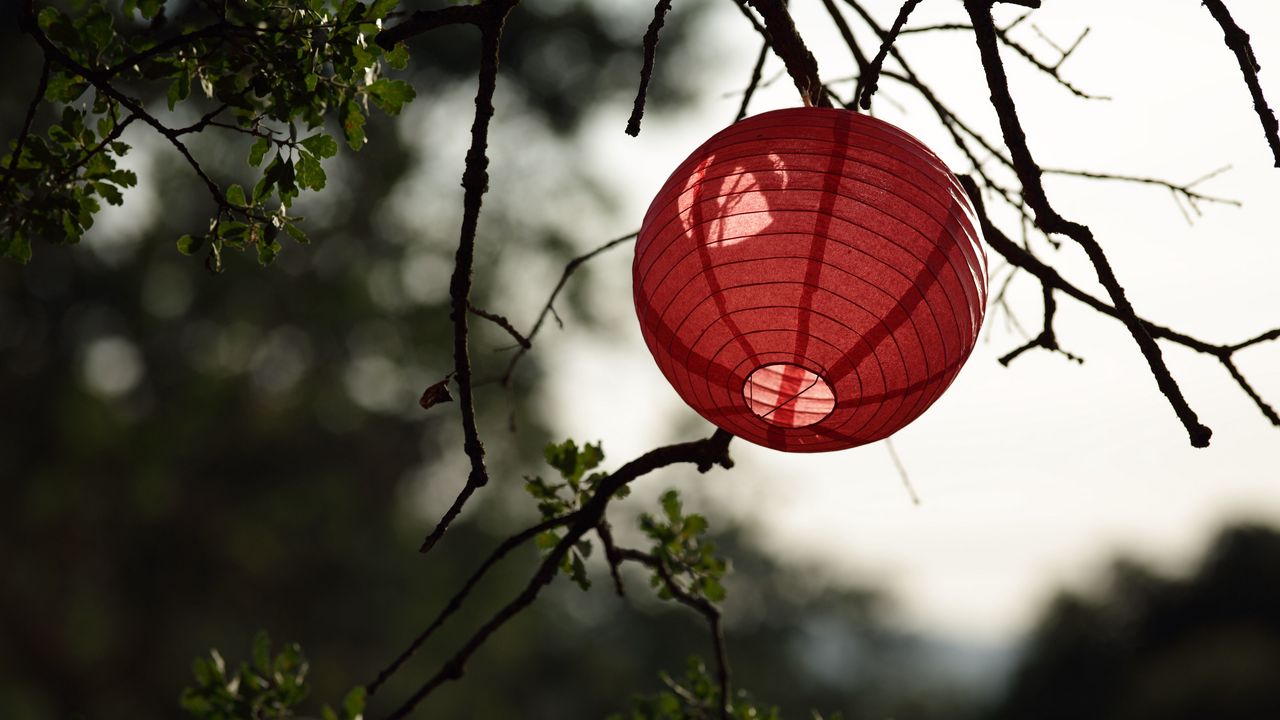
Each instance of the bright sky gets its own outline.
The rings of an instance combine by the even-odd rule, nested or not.
[[[835,580],[874,581],[895,593],[901,620],[916,628],[970,641],[1003,643],[1028,627],[1052,590],[1087,586],[1118,550],[1175,570],[1195,560],[1203,544],[1225,520],[1252,519],[1280,522],[1280,430],[1270,425],[1215,360],[1165,344],[1166,357],[1193,408],[1215,432],[1210,449],[1194,450],[1131,339],[1119,324],[1062,298],[1056,327],[1061,344],[1087,360],[1081,367],[1043,351],[1030,352],[1005,369],[995,359],[1023,342],[1000,314],[988,312],[989,341],[981,343],[954,385],[931,410],[893,439],[924,504],[913,507],[883,444],[823,455],[790,455],[736,442],[737,469],[698,477],[686,471],[643,480],[642,497],[676,483],[721,505],[710,514],[759,524],[761,546],[799,563],[818,558]],[[1167,191],[1143,186],[1052,178],[1048,188],[1061,213],[1094,229],[1140,314],[1211,342],[1239,341],[1280,325],[1280,170],[1270,167],[1269,153],[1237,67],[1209,13],[1195,0],[1049,2],[1030,19],[1058,44],[1069,44],[1088,25],[1093,31],[1063,67],[1063,75],[1086,90],[1116,98],[1109,102],[1084,102],[1004,53],[1033,151],[1044,166],[1145,175],[1186,182],[1229,163],[1233,169],[1198,189],[1241,200],[1243,209],[1209,205],[1190,228]],[[603,440],[613,464],[667,441],[706,435],[711,428],[683,406],[646,353],[630,303],[630,249],[598,260],[592,298],[617,329],[609,335],[571,328],[542,340],[559,363],[549,387],[560,435]],[[696,105],[671,115],[650,115],[638,140],[623,135],[625,108],[596,117],[590,137],[600,176],[614,179],[631,223],[575,238],[584,248],[637,227],[645,207],[670,170],[701,141],[732,120],[739,99],[719,96],[745,85],[758,43],[741,44],[743,19],[725,2],[692,61],[723,70]],[[993,139],[1000,138],[969,34],[904,37],[915,68],[957,111]],[[1280,108],[1280,4],[1260,0],[1232,2],[1235,18],[1251,34],[1272,106]],[[968,169],[929,113],[908,89],[886,80],[877,112],[931,145],[958,173]],[[795,0],[791,5],[827,79],[849,75],[850,63],[818,0]],[[1280,407],[1280,342],[1238,355],[1240,368],[1264,397]],[[1040,321],[1038,284],[1023,277],[1010,292],[1021,322],[1035,333]],[[1049,259],[1071,279],[1099,294],[1081,252],[1068,245]],[[924,2],[914,23],[965,20],[960,2]],[[786,78],[758,95],[753,112],[798,104]],[[1026,22],[1014,35],[1050,62],[1056,54]],[[870,2],[883,25],[891,22],[899,2]],[[1000,19],[1016,18],[1017,8],[1001,8]],[[781,70],[773,59],[765,77]]]

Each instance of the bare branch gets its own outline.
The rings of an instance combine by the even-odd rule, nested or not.
[[[554,303],[559,294],[565,286],[569,278],[581,265],[595,257],[617,246],[636,238],[639,232],[633,232],[626,235],[613,239],[585,254],[574,258],[567,263],[561,276],[529,333],[525,337],[529,341],[530,346],[522,346],[512,358],[500,383],[505,386],[509,385],[515,369],[522,356],[531,349],[532,340],[538,334],[549,314],[563,325],[554,309]]]
[[[476,423],[472,373],[468,347],[468,312],[477,228],[483,197],[488,187],[488,130],[494,112],[493,99],[496,89],[502,28],[508,13],[520,0],[490,0],[480,5],[450,7],[478,13],[475,20],[481,32],[481,43],[475,113],[471,131],[472,140],[466,156],[462,182],[464,190],[463,217],[450,287],[451,307],[450,317],[454,328],[454,360],[464,437],[464,448],[471,465],[467,481],[452,505],[422,544],[420,552],[428,552],[439,540],[474,492],[489,481],[484,459],[485,452]]]
[[[1168,369],[1159,348],[1143,326],[1115,275],[1105,254],[1091,232],[1086,226],[1067,220],[1057,213],[1049,203],[1042,184],[1041,171],[1031,154],[1010,93],[1003,65],[999,55],[998,38],[987,3],[982,0],[966,0],[965,5],[970,15],[993,103],[1027,203],[1035,212],[1037,225],[1046,232],[1064,235],[1073,239],[1084,249],[1098,276],[1146,360],[1158,385],[1187,431],[1193,447],[1206,447],[1213,432],[1198,420]]]
[[[878,80],[881,68],[892,46],[903,26],[912,12],[922,0],[906,0],[900,9],[898,16],[886,35],[882,39],[881,47],[867,69],[866,74],[862,82],[862,92],[860,98],[860,107],[865,110],[870,110],[872,96],[878,88]]]
[[[400,669],[407,660],[411,658],[426,640],[454,613],[461,608],[462,604],[474,588],[489,570],[513,550],[536,537],[542,533],[573,522],[577,516],[577,512],[550,519],[528,528],[504,540],[472,574],[460,589],[433,620],[392,663],[378,673],[377,678],[366,686],[367,693],[371,698],[388,679]]]
[[[1258,77],[1259,66],[1250,43],[1249,36],[1233,19],[1222,0],[1202,0],[1202,4],[1207,8],[1224,32],[1224,40],[1236,57],[1246,84],[1252,97],[1255,109],[1262,124],[1265,136],[1274,156],[1275,166],[1280,168],[1280,123],[1264,98]]]
[[[764,65],[770,49],[767,41],[764,41],[752,72],[750,80],[743,94],[743,98],[738,112],[735,118],[735,122],[739,121],[746,117],[749,104],[754,94],[760,85]]]
[[[427,681],[417,689],[409,699],[389,715],[387,720],[396,720],[405,717],[439,686],[461,677],[468,660],[487,640],[491,635],[535,601],[541,590],[553,580],[564,557],[584,534],[596,527],[603,518],[605,509],[616,491],[636,479],[657,469],[679,463],[692,463],[703,473],[718,465],[729,469],[733,464],[728,454],[728,446],[733,436],[720,428],[710,438],[662,447],[651,451],[628,463],[601,481],[595,494],[583,504],[564,536],[548,553],[523,591],[499,610]]]
[[[647,89],[650,82],[654,65],[657,45],[659,40],[659,33],[664,23],[666,15],[671,8],[671,0],[659,0],[654,10],[654,17],[649,26],[643,39],[644,57],[643,64],[640,75],[640,82],[636,97],[633,105],[633,109],[626,128],[626,133],[634,137],[639,135],[640,123],[644,113]]]
[[[830,104],[822,91],[823,85],[820,79],[816,60],[803,41],[785,4],[780,0],[744,0],[762,14],[769,44],[783,61],[805,103],[827,108]]]
[[[507,332],[516,342],[518,346],[527,349],[530,347],[530,341],[516,330],[507,318],[501,315],[484,310],[477,307],[468,300],[467,305],[468,311],[475,315],[488,320],[492,322]]]
[[[969,176],[960,176],[960,180],[975,207],[986,242],[1012,264],[1036,276],[1044,285],[1073,298],[1101,313],[1127,323],[1124,312],[1090,295],[1066,280],[1053,268],[1045,264],[1013,241],[990,221],[977,185]],[[1260,343],[1280,339],[1280,327],[1240,343],[1225,345],[1216,345],[1171,329],[1143,318],[1138,318],[1141,328],[1151,338],[1166,340],[1217,358],[1226,366],[1233,377],[1267,419],[1280,427],[1280,418],[1236,370],[1232,361],[1234,353]]]

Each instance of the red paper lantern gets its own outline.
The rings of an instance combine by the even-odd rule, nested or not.
[[[661,371],[684,400],[703,417],[736,436],[775,449],[810,453],[848,448],[886,438],[922,414],[952,382],[976,342],[986,303],[986,261],[972,208],[956,177],[918,140],[882,120],[840,109],[799,108],[762,113],[734,124],[711,137],[674,171],[650,206],[639,232],[633,268],[634,298],[643,336]]]

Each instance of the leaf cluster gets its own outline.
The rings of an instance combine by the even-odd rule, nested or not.
[[[547,463],[559,473],[561,482],[549,482],[538,476],[526,477],[525,489],[537,502],[537,506],[544,520],[560,517],[579,510],[596,491],[607,473],[592,471],[605,459],[601,444],[586,443],[580,449],[574,440],[568,439],[561,443],[549,443],[544,450],[544,457]],[[585,561],[594,549],[590,540],[579,540],[562,561],[560,569],[585,591],[591,584],[586,572]],[[545,551],[555,547],[561,540],[562,532],[552,529],[539,534],[535,540],[536,546]],[[630,491],[624,487],[615,492],[615,497],[624,498]]]
[[[298,4],[259,0],[224,4],[219,13],[192,11],[194,18],[206,15],[206,24],[187,23],[176,35],[161,39],[164,0],[130,0],[114,8],[104,0],[87,0],[72,16],[53,6],[40,10],[37,28],[57,50],[46,53],[49,75],[41,103],[62,108],[62,117],[46,134],[30,133],[21,145],[15,142],[2,164],[12,169],[0,184],[0,254],[24,263],[30,257],[33,238],[58,243],[77,243],[100,209],[97,197],[120,205],[121,189],[137,183],[132,173],[116,169],[116,161],[130,149],[117,139],[127,125],[141,118],[181,149],[210,190],[218,209],[205,233],[182,236],[177,247],[189,255],[208,248],[210,267],[221,269],[223,249],[256,249],[260,263],[269,263],[282,248],[276,238],[282,230],[301,243],[307,238],[288,209],[303,190],[323,190],[327,180],[322,161],[337,155],[338,141],[322,130],[327,120],[335,120],[348,147],[358,151],[367,141],[365,126],[371,103],[393,116],[416,96],[411,84],[384,76],[386,69],[405,69],[409,54],[403,43],[387,51],[372,41],[398,0],[307,0]],[[208,176],[182,144],[181,137],[213,127],[252,138],[247,163],[259,171],[255,182],[222,187]],[[126,92],[154,86],[162,88],[170,114],[187,102],[204,114],[199,122],[184,128],[166,126]],[[152,23],[138,31],[134,13]]]
[[[229,672],[225,661],[216,649],[211,650],[208,658],[198,658],[192,663],[196,686],[185,688],[180,697],[181,707],[195,720],[283,720],[296,717],[297,708],[308,694],[307,676],[309,665],[300,646],[295,643],[287,644],[273,657],[269,638],[265,632],[259,632],[254,639],[252,649],[252,662],[242,662],[237,671]],[[339,712],[327,706],[322,709],[322,720],[361,720],[365,702],[365,691],[361,686],[348,693]]]
[[[607,720],[715,720],[721,717],[720,709],[720,689],[718,684],[708,673],[705,663],[699,657],[691,656],[687,661],[684,676],[678,680],[664,672],[659,675],[666,689],[649,696],[638,696],[633,699],[632,709],[626,714],[614,714]],[[735,720],[781,720],[778,708],[757,704],[747,692],[739,690],[734,695],[728,715]],[[813,720],[823,720],[815,714]],[[841,720],[838,716],[828,720]]]
[[[706,518],[698,513],[685,514],[678,492],[672,488],[661,496],[662,515],[658,517],[647,513],[640,516],[640,528],[653,543],[651,552],[668,571],[671,579],[685,594],[715,603],[722,601],[726,595],[721,581],[729,569],[726,561],[715,554],[715,543],[704,538],[708,525]],[[662,576],[656,570],[649,581],[657,590],[659,597],[670,600],[673,596],[672,591]]]

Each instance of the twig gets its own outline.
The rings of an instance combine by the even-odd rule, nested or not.
[[[1234,206],[1238,208],[1242,205],[1240,201],[1232,199],[1206,195],[1192,190],[1195,186],[1229,169],[1231,166],[1224,166],[1189,183],[1179,184],[1157,178],[1153,178],[1087,171],[1047,168],[1042,169],[1043,174],[1049,174],[1078,177],[1099,180],[1107,180],[1152,185],[1165,188],[1192,201],[1200,201]]]
[[[829,107],[830,103],[822,92],[823,84],[820,79],[816,60],[803,41],[785,4],[780,0],[744,0],[761,14],[771,47],[782,60],[802,97],[807,103],[822,107]]]
[[[850,51],[858,69],[858,73],[853,94],[854,99],[859,97],[869,72],[870,63],[863,52],[845,18],[832,0],[822,0],[825,8]]]
[[[898,16],[883,39],[880,47],[866,72],[866,76],[863,80],[860,98],[860,107],[865,110],[869,110],[871,106],[871,98],[878,87],[878,80],[881,68],[892,46],[903,26],[912,12],[922,0],[906,0],[900,9]]]
[[[28,107],[22,128],[19,134],[6,169],[4,181],[0,185],[0,200],[4,197],[23,152],[25,143],[30,133],[39,105],[43,102],[50,74],[51,64],[48,55],[45,55],[35,93]]]
[[[474,588],[490,569],[514,549],[535,538],[542,533],[567,524],[574,521],[578,514],[577,512],[550,519],[528,528],[508,538],[499,545],[472,574],[460,589],[433,620],[392,663],[379,672],[375,680],[366,686],[367,695],[372,697],[389,678],[402,667],[405,662],[412,657],[424,642],[454,613],[461,608],[462,604]]]
[[[887,450],[898,473],[901,481],[909,496],[914,506],[921,506],[921,501],[915,490],[908,473],[896,450],[891,438],[886,438],[884,442]]]
[[[761,49],[754,67],[748,84],[743,94],[741,105],[735,118],[735,122],[739,121],[746,117],[749,104],[753,96],[760,84],[764,65],[770,49],[767,41],[762,43]]]
[[[1052,208],[1045,194],[1041,179],[1041,171],[1031,154],[1010,93],[1003,65],[999,55],[998,39],[987,0],[965,0],[965,5],[975,29],[975,35],[992,98],[1007,146],[1023,189],[1024,199],[1035,212],[1037,225],[1047,233],[1057,233],[1071,238],[1082,247],[1096,271],[1099,279],[1145,358],[1159,387],[1187,431],[1192,446],[1205,448],[1213,432],[1197,419],[1167,367],[1159,348],[1143,326],[1115,275],[1105,254],[1089,229],[1085,226],[1065,219]]]
[[[634,549],[620,548],[616,552],[620,560],[637,562],[653,570],[658,576],[667,590],[676,601],[697,611],[706,621],[710,630],[717,669],[717,682],[719,687],[718,716],[722,720],[728,720],[731,705],[730,690],[730,672],[728,659],[724,644],[724,638],[720,611],[707,599],[693,596],[687,592],[677,583],[660,557]]]
[[[562,560],[583,535],[598,525],[609,502],[617,490],[639,477],[660,468],[679,463],[693,463],[701,473],[716,465],[728,468],[734,465],[728,454],[728,445],[733,436],[719,428],[710,438],[662,447],[651,451],[628,463],[601,481],[595,494],[583,504],[564,536],[549,552],[525,588],[478,629],[457,652],[446,661],[439,671],[423,684],[397,709],[388,716],[386,720],[397,720],[406,716],[437,688],[447,682],[460,678],[470,657],[486,642],[489,637],[513,617],[533,603],[542,589],[554,579]]]
[[[1250,43],[1248,34],[1234,21],[1222,0],[1202,0],[1202,4],[1207,8],[1224,32],[1224,41],[1236,56],[1244,79],[1252,97],[1254,106],[1263,127],[1265,136],[1273,154],[1276,167],[1280,168],[1280,123],[1264,98],[1258,76],[1259,66]]]
[[[528,349],[530,346],[530,341],[516,330],[507,318],[501,315],[480,309],[468,301],[467,306],[469,312],[492,322],[507,332],[516,342],[518,346]]]
[[[481,5],[453,7],[469,9],[480,14],[481,47],[471,144],[466,156],[462,182],[464,190],[463,217],[454,270],[450,284],[451,308],[450,316],[454,329],[454,360],[464,437],[464,450],[470,460],[471,468],[465,485],[451,506],[422,544],[420,552],[428,552],[439,540],[475,490],[487,484],[488,475],[484,459],[485,452],[476,423],[472,373],[468,347],[468,310],[477,227],[483,198],[488,186],[488,164],[487,149],[489,125],[494,112],[492,101],[496,90],[501,32],[507,15],[519,0],[492,0]]]
[[[671,8],[671,0],[659,0],[654,10],[654,16],[645,34],[643,41],[644,57],[640,77],[639,87],[633,105],[633,109],[626,128],[625,132],[633,137],[638,136],[640,129],[640,123],[644,113],[647,89],[651,79],[655,60],[656,50],[659,39],[659,33],[664,23],[666,15]]]
[[[522,345],[509,362],[507,370],[501,380],[503,386],[509,385],[516,367],[523,355],[530,350],[532,341],[541,329],[549,314],[563,325],[554,309],[554,302],[566,284],[569,278],[581,265],[595,257],[617,246],[636,238],[639,232],[633,232],[626,235],[613,239],[585,254],[571,259],[566,265],[559,280],[553,290],[530,331],[525,337],[531,345]]]
[[[1101,313],[1126,323],[1126,319],[1120,310],[1090,295],[1066,280],[1053,268],[1045,264],[1017,244],[992,223],[986,212],[980,190],[972,178],[963,175],[958,177],[975,207],[985,241],[1012,264],[1034,275],[1045,285],[1051,287]],[[1236,370],[1232,360],[1236,352],[1261,343],[1280,339],[1280,328],[1272,329],[1243,342],[1226,345],[1216,345],[1171,329],[1143,318],[1137,318],[1142,328],[1151,338],[1166,340],[1219,359],[1262,413],[1273,425],[1280,426],[1280,417]]]

